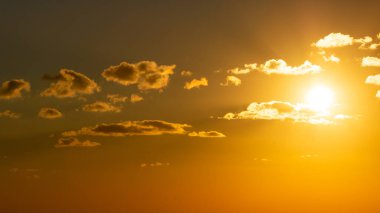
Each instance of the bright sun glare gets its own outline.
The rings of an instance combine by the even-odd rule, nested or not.
[[[317,86],[313,88],[312,88],[307,95],[307,103],[313,110],[326,112],[332,105],[334,101],[334,95],[332,91],[328,88],[324,86]]]

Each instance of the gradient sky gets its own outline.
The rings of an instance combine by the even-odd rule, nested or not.
[[[261,213],[380,212],[380,191],[380,139],[379,130],[380,108],[380,38],[378,1],[333,1],[269,0],[233,1],[224,0],[180,1],[127,0],[121,1],[2,1],[0,5],[0,212],[8,213],[29,212],[116,212],[254,212]],[[311,92],[319,88],[327,89],[320,97]],[[331,103],[321,108],[331,94]]]

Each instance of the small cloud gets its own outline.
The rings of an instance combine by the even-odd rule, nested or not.
[[[341,120],[347,118],[340,115],[339,119],[335,117],[337,114],[331,114],[326,112],[322,112],[314,110],[311,107],[304,104],[292,104],[288,102],[276,101],[272,101],[268,102],[262,102],[260,103],[254,102],[249,105],[246,110],[238,113],[226,113],[221,119],[232,120],[246,119],[251,120],[288,120],[298,122],[313,124],[333,124],[337,120]]]
[[[115,103],[124,103],[128,101],[128,97],[124,96],[121,96],[117,94],[110,94],[106,96],[108,97],[107,98],[110,102]]]
[[[376,75],[368,76],[365,81],[366,84],[369,84],[380,85],[380,74],[378,74]]]
[[[5,118],[17,119],[21,117],[22,116],[18,113],[13,112],[9,110],[4,110],[6,111],[0,112],[0,118],[4,117]]]
[[[95,82],[85,75],[71,70],[65,69],[61,69],[57,76],[43,75],[43,79],[52,81],[50,87],[42,92],[41,96],[61,98],[68,98],[75,97],[79,95],[87,95],[92,94],[100,91],[100,87]]]
[[[267,61],[262,65],[260,66],[259,70],[267,74],[272,74],[293,75],[300,75],[311,74],[320,73],[322,69],[320,66],[312,64],[311,62],[306,60],[304,63],[299,66],[295,67],[289,66],[287,64],[284,60],[280,59],[276,60],[277,59],[272,59]]]
[[[0,99],[11,99],[18,98],[22,97],[22,92],[29,92],[31,87],[30,88],[30,83],[22,79],[13,79],[15,80],[6,81],[1,84],[0,89]]]
[[[332,54],[331,56],[330,54],[330,57],[323,56],[324,61],[328,62],[339,63],[341,61],[340,58],[339,58]]]
[[[60,118],[64,115],[57,109],[53,108],[41,108],[41,109],[38,114],[39,116],[39,117],[47,119],[55,119]]]
[[[141,168],[152,167],[157,167],[170,166],[170,163],[152,162],[154,163],[141,163],[140,166]]]
[[[151,135],[174,134],[185,134],[187,131],[184,129],[192,126],[186,124],[172,123],[164,121],[158,120],[143,120],[141,121],[129,121],[117,123],[105,124],[105,123],[97,125],[93,127],[83,127],[82,129],[75,131],[69,131],[62,133],[63,136],[68,137],[72,137],[80,135],[103,136],[123,137],[127,136],[142,135]]]
[[[194,74],[190,71],[184,70],[182,71],[181,72],[181,76],[188,77],[192,76]]]
[[[112,105],[112,104],[106,102],[98,101],[91,104],[87,104],[82,107],[82,110],[86,112],[121,112],[121,107]]]
[[[227,136],[225,135],[224,134],[217,131],[202,131],[198,132],[190,132],[188,135],[188,136],[193,137],[212,138],[224,138]]]
[[[136,103],[142,101],[143,101],[143,97],[142,97],[137,94],[131,94],[131,98],[129,99],[131,99],[131,103]]]
[[[229,73],[236,75],[248,74],[249,73],[252,71],[257,69],[257,64],[255,63],[253,64],[245,64],[243,68],[234,68],[227,71]]]
[[[228,86],[232,85],[235,86],[239,86],[241,83],[241,79],[237,78],[239,77],[233,76],[227,76],[225,80],[226,81],[220,84],[222,86]]]
[[[359,49],[368,49],[370,48],[369,44],[370,46],[370,42],[371,44],[373,40],[370,36],[365,36],[365,37],[357,39],[354,40],[355,43],[359,43],[360,44]]]
[[[187,81],[184,87],[185,89],[190,90],[194,88],[200,88],[202,86],[208,86],[208,80],[204,77],[202,77],[202,78],[198,80],[199,79],[193,79],[192,81],[188,82]]]
[[[57,148],[74,147],[93,147],[100,146],[101,144],[97,142],[89,141],[91,140],[80,141],[79,139],[70,137],[68,138],[59,138],[57,144],[54,146]]]
[[[362,62],[361,65],[363,67],[380,67],[380,58],[374,57],[366,57],[362,58]]]
[[[136,84],[139,90],[161,90],[167,86],[169,82],[169,78],[174,72],[175,65],[157,65],[157,63],[152,61],[142,61],[134,64],[123,62],[118,65],[109,67],[103,71],[102,76],[108,81],[112,81],[120,84],[125,86],[132,85]]]
[[[315,46],[319,48],[335,48],[340,47],[349,46],[353,45],[354,41],[354,38],[349,35],[347,35],[340,33],[332,33],[317,41],[316,43],[312,44],[312,46]]]

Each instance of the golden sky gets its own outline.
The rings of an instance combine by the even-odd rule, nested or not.
[[[380,171],[379,119],[380,115],[380,30],[378,26],[380,2],[372,1],[281,1],[277,0],[233,1],[160,1],[143,0],[139,1],[22,1],[1,3],[0,10],[0,212],[63,212],[177,212],[337,213],[380,212]]]

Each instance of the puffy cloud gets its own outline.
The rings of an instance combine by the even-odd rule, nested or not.
[[[296,122],[300,122],[314,124],[332,124],[336,120],[349,118],[349,116],[338,114],[331,114],[326,112],[322,112],[314,110],[309,106],[301,104],[292,104],[287,102],[275,101],[271,101],[269,102],[264,102],[260,103],[254,102],[249,105],[246,110],[238,113],[228,113],[224,115],[223,119],[231,120],[236,119],[266,120],[290,120]]]
[[[378,74],[376,75],[368,76],[365,81],[366,84],[369,84],[380,85],[380,74]]]
[[[193,137],[211,138],[222,138],[227,137],[224,134],[217,131],[202,131],[198,132],[192,132],[188,134],[188,136]]]
[[[55,119],[60,118],[64,115],[57,109],[53,108],[41,108],[41,111],[40,109],[38,116],[39,114],[39,117],[47,119]]]
[[[334,55],[330,55],[330,57],[323,56],[324,61],[328,62],[339,63],[340,62],[340,58],[339,58]]]
[[[106,96],[108,97],[107,98],[110,102],[114,103],[118,103],[122,102],[123,103],[128,101],[128,97],[124,96],[121,96],[117,94],[110,94]]]
[[[330,34],[319,40],[315,43],[312,45],[320,48],[333,48],[340,47],[349,46],[353,45],[354,41],[354,38],[349,35],[347,35],[340,33],[330,33]]]
[[[131,99],[131,103],[135,103],[139,102],[143,100],[143,97],[142,97],[137,94],[131,94],[130,101]]]
[[[102,124],[97,125],[93,127],[83,127],[82,129],[75,131],[68,131],[61,134],[66,137],[71,137],[79,135],[106,136],[110,136],[119,137],[139,135],[151,135],[174,134],[185,134],[186,132],[185,128],[191,127],[190,125],[186,124],[172,123],[164,121],[158,120],[144,120],[140,121],[127,121],[118,123]]]
[[[99,92],[100,88],[95,81],[92,80],[85,75],[71,70],[65,69],[61,69],[58,75],[54,76],[44,75],[43,79],[52,81],[50,87],[42,92],[40,96],[51,96],[59,98],[64,98],[75,97],[78,95],[85,95],[92,94],[95,92]]]
[[[234,68],[227,71],[229,73],[237,75],[246,74],[250,73],[252,71],[257,69],[257,64],[255,63],[253,64],[245,64],[243,68]]]
[[[188,77],[192,76],[194,74],[190,71],[184,70],[182,71],[181,72],[181,76]]]
[[[362,58],[362,62],[361,65],[363,67],[380,67],[380,58],[374,57],[366,57]]]
[[[190,90],[194,88],[200,88],[202,86],[208,86],[208,80],[204,77],[202,77],[202,78],[198,80],[199,79],[193,79],[192,81],[188,82],[187,81],[184,87],[185,89]]]
[[[112,104],[106,102],[98,101],[90,104],[87,104],[82,107],[82,110],[88,112],[121,112],[121,107],[112,105]]]
[[[231,86],[229,85],[239,86],[241,83],[241,79],[237,78],[239,77],[233,76],[227,76],[225,80],[226,81],[220,84],[222,86]]]
[[[0,112],[0,118],[4,117],[7,118],[15,119],[20,118],[21,115],[17,113],[13,112],[9,110],[5,110],[5,111]]]
[[[267,74],[273,74],[294,75],[300,75],[309,74],[320,73],[322,69],[320,66],[312,64],[311,62],[306,60],[303,64],[297,67],[292,67],[287,65],[287,64],[284,60],[280,59],[276,60],[277,59],[272,59],[267,61],[262,65],[260,66],[259,70]]]
[[[359,49],[368,50],[376,50],[380,45],[380,44],[376,43],[373,43],[373,38],[369,36],[363,36],[365,37],[355,39],[354,37],[340,33],[332,33],[317,41],[317,42],[312,44],[312,46],[316,46],[316,47],[324,49],[329,48],[335,48],[340,47],[351,46],[355,44],[359,44]]]
[[[30,91],[30,83],[22,79],[13,79],[15,80],[6,81],[1,84],[0,89],[0,99],[10,99],[22,97],[22,93],[23,91],[28,92]]]
[[[57,144],[54,146],[57,148],[74,147],[93,147],[100,146],[101,144],[97,142],[89,141],[91,140],[80,141],[79,139],[71,137],[67,138],[59,138]]]
[[[108,81],[112,81],[120,84],[125,86],[132,85],[136,84],[140,90],[161,90],[167,86],[169,82],[169,78],[174,72],[175,65],[158,65],[152,61],[142,61],[134,64],[123,62],[118,65],[110,67],[103,71],[102,76]]]

